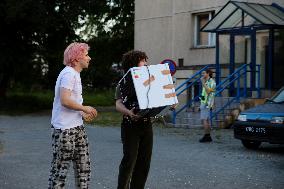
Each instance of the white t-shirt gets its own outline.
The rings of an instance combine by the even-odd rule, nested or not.
[[[55,95],[53,104],[52,115],[51,123],[55,129],[69,129],[83,124],[82,116],[80,112],[81,111],[76,111],[62,106],[60,98],[60,88],[64,88],[70,90],[71,92],[71,99],[80,104],[84,103],[83,102],[82,93],[82,88],[80,74],[75,70],[72,67],[66,66],[60,73],[57,79],[55,89]]]

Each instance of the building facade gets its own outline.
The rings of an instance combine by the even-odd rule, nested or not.
[[[177,86],[195,72],[205,65],[211,64],[215,64],[216,60],[216,33],[200,32],[200,30],[222,7],[228,3],[228,0],[135,0],[135,48],[145,51],[148,55],[150,64],[157,64],[166,59],[172,59],[177,63],[178,69],[175,76]],[[269,31],[267,30],[257,31],[256,38],[256,64],[261,65],[261,80],[260,84],[263,89],[268,87],[267,58]],[[273,88],[277,89],[284,85],[284,80],[281,75],[283,73],[279,70],[284,70],[284,58],[283,54],[284,46],[284,29],[275,31],[274,51],[275,55],[274,65],[272,71],[274,75],[272,83],[276,83]],[[235,37],[235,64],[239,65],[250,62],[250,38],[243,35]],[[223,65],[222,78],[229,74],[228,68],[230,59],[230,36],[223,35],[219,37],[219,63]],[[240,2],[258,3],[270,5],[276,3],[284,8],[284,0],[249,0]]]

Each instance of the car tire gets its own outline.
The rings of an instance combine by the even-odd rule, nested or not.
[[[261,144],[261,142],[257,141],[243,140],[242,141],[243,146],[249,149],[258,149]]]

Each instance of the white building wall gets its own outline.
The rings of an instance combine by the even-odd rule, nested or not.
[[[204,12],[215,11],[216,14],[229,0],[135,0],[135,25],[134,48],[140,50],[144,51],[148,54],[150,64],[157,64],[166,59],[172,59],[178,63],[178,59],[183,59],[184,66],[191,66],[211,64],[215,64],[215,47],[207,48],[194,48],[194,14]],[[229,36],[220,36],[220,64],[229,64]],[[178,70],[175,76],[177,85],[183,82],[187,78],[191,76],[196,71],[183,69],[184,70]],[[276,3],[284,7],[284,0],[246,0],[242,2],[248,2],[268,4]],[[222,76],[224,77],[228,74],[228,70],[222,70]],[[250,57],[250,52],[247,52],[247,56]],[[186,93],[182,96],[186,97]]]
[[[215,10],[216,14],[229,0],[135,0],[135,43],[134,45],[135,49],[139,49],[144,51],[149,55],[149,64],[156,64],[165,59],[170,58],[177,62],[179,58],[183,58],[185,66],[195,65],[214,64],[215,62],[215,48],[194,48],[194,18],[193,14],[203,12]],[[284,7],[284,0],[246,0],[242,2],[249,2],[269,4],[275,2]]]
[[[169,58],[168,56],[172,54],[172,44],[173,40],[172,23],[172,14],[173,10],[172,5],[173,0],[136,0],[135,3],[135,28],[134,45],[135,49],[141,50],[146,52],[149,58],[149,64],[156,64],[160,63],[164,59]]]

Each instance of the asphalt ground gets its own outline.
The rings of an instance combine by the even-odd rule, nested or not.
[[[248,150],[243,147],[239,140],[233,139],[233,130],[216,130],[212,132],[214,143],[206,144],[202,144],[197,141],[202,135],[202,130],[198,129],[181,129],[154,127],[154,146],[150,173],[146,184],[146,188],[153,189],[209,189],[214,188],[219,189],[250,188],[265,189],[269,188],[278,189],[284,189],[284,145],[277,145],[263,144],[259,150]],[[27,115],[23,116],[0,116],[0,189],[43,189],[47,187],[51,158],[51,148],[50,115]],[[90,187],[92,189],[116,188],[117,184],[118,167],[122,156],[122,145],[120,139],[120,127],[112,127],[94,126],[86,125],[89,139],[92,164],[92,175]],[[73,169],[70,169],[67,180],[67,189],[74,189]]]

